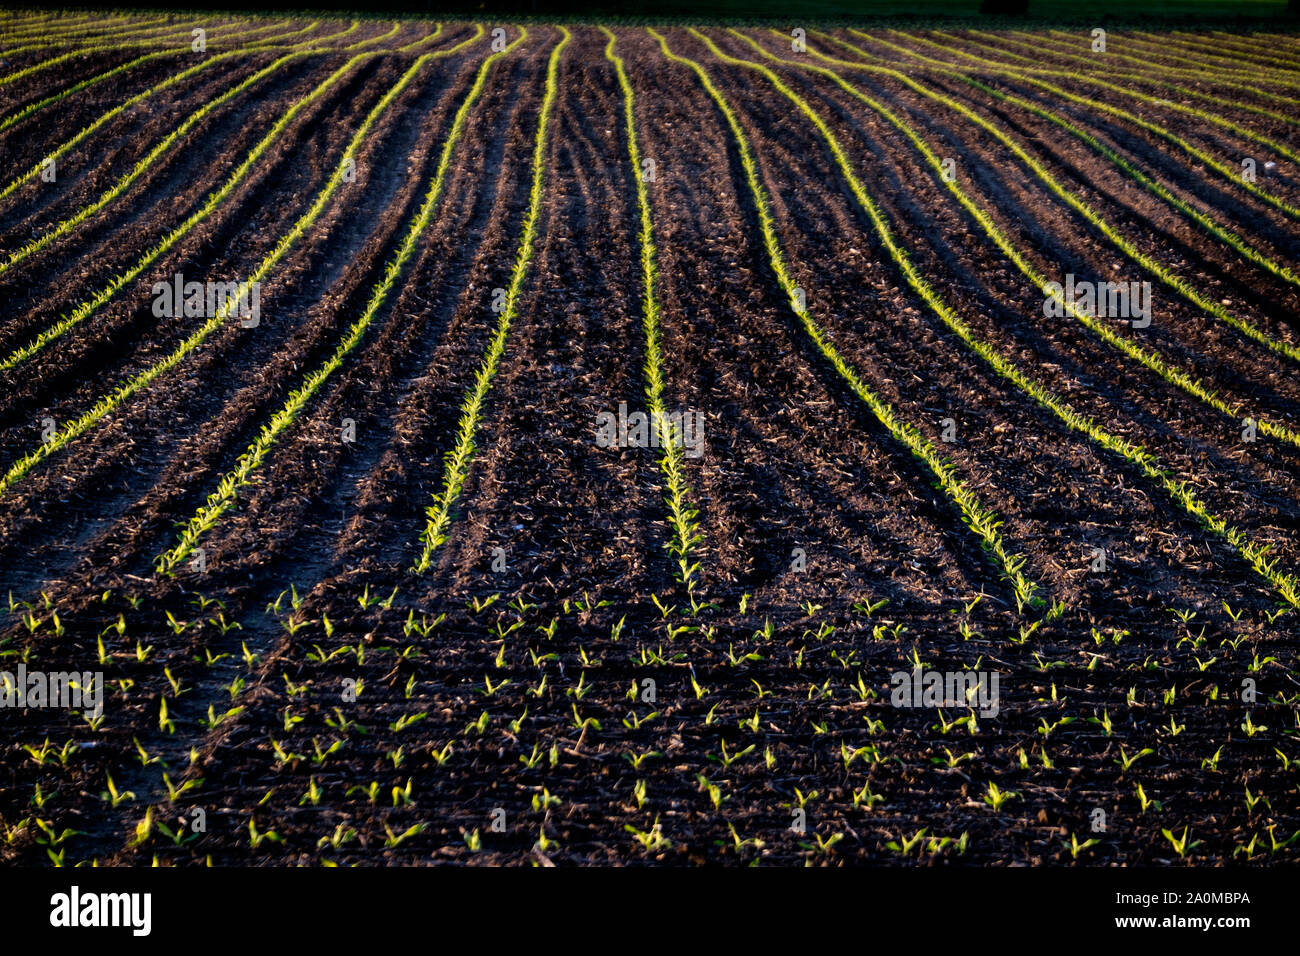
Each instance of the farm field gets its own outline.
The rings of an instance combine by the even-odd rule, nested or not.
[[[665,26],[40,13],[0,11],[0,601],[0,861],[6,865],[1268,865],[1300,861],[1300,173],[1300,35],[1279,31]]]

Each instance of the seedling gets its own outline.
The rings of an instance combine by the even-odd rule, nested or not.
[[[1144,748],[1133,755],[1128,755],[1122,743],[1120,746],[1120,759],[1115,761],[1121,765],[1124,771],[1128,771],[1138,759],[1156,752],[1152,748]]]
[[[275,830],[259,831],[254,820],[250,817],[249,824],[250,845],[252,849],[258,849],[265,842],[282,843],[283,839]]]
[[[1157,812],[1163,811],[1163,802],[1148,798],[1140,781],[1136,786],[1135,792],[1140,804],[1142,814],[1145,814],[1149,808],[1153,808]]]
[[[703,774],[697,774],[698,789],[702,792],[707,792],[710,802],[715,810],[719,810],[723,802],[730,800],[731,798],[723,793],[720,787],[712,783]]]
[[[649,831],[642,831],[630,824],[625,824],[624,829],[632,835],[646,853],[659,853],[672,848],[672,842],[664,836],[657,816],[654,823]]]
[[[652,721],[661,715],[659,711],[654,711],[649,713],[643,717],[638,717],[634,711],[629,711],[627,718],[624,718],[622,722],[625,727],[632,730],[639,730],[643,725]]]
[[[1272,809],[1271,803],[1265,795],[1261,794],[1252,794],[1247,784],[1245,787],[1245,803],[1248,813],[1254,813],[1255,807],[1261,803],[1271,811]]]
[[[320,838],[317,843],[318,848],[329,846],[336,850],[357,838],[356,830],[345,823],[339,823],[331,835]]]
[[[853,610],[869,618],[889,604],[889,599],[885,598],[877,601],[872,601],[869,597],[859,600],[853,604]]]
[[[1181,860],[1192,850],[1201,845],[1202,841],[1189,841],[1188,828],[1184,827],[1181,836],[1177,836],[1169,829],[1162,829],[1162,833],[1171,844],[1174,850]]]
[[[385,847],[392,849],[397,847],[412,837],[421,833],[427,828],[427,824],[423,823],[418,823],[409,827],[400,834],[396,834],[385,822],[384,827],[386,835],[384,842]]]
[[[811,853],[822,854],[829,853],[834,846],[843,839],[844,834],[840,833],[835,833],[828,838],[824,838],[819,834],[813,833],[814,843],[800,842],[800,846]]]
[[[896,841],[892,840],[887,842],[885,847],[903,856],[910,855],[922,842],[928,831],[928,828],[922,828],[910,837],[900,835],[900,839]]]
[[[134,800],[136,796],[134,792],[130,791],[119,792],[110,772],[107,776],[107,791],[100,794],[100,799],[110,803],[112,807],[116,808],[122,803]]]
[[[1108,737],[1112,736],[1113,726],[1108,714],[1108,711],[1104,710],[1102,718],[1092,717],[1088,718],[1089,722],[1096,724],[1102,727],[1104,734]]]
[[[1081,843],[1075,834],[1071,834],[1071,843],[1063,845],[1069,850],[1072,859],[1077,860],[1079,855],[1099,843],[1099,839],[1091,838]]]
[[[1300,839],[1300,830],[1298,830],[1285,840],[1280,842],[1276,837],[1274,832],[1277,824],[1270,824],[1267,828],[1270,840],[1270,853],[1276,853],[1280,850],[1285,848]]]
[[[945,757],[934,757],[930,758],[932,763],[940,764],[950,769],[955,769],[963,763],[974,760],[975,756],[974,752],[969,752],[958,754],[954,754],[950,748],[944,747]]]
[[[721,745],[721,757],[715,757],[712,755],[708,755],[708,759],[721,763],[725,769],[730,769],[732,765],[746,757],[756,749],[756,745],[752,744],[740,751],[729,754],[725,739]]]
[[[856,808],[862,808],[864,804],[866,810],[871,810],[876,803],[883,803],[884,797],[871,791],[869,782],[864,782],[863,786],[852,793],[853,805]]]
[[[628,753],[624,754],[624,759],[628,760],[634,770],[640,771],[645,761],[664,756],[659,751],[649,750],[639,754],[633,753]]]
[[[995,811],[1000,811],[1003,805],[1010,800],[1019,799],[1019,794],[1013,791],[1003,791],[993,782],[989,782],[983,801]]]
[[[1242,730],[1246,732],[1249,737],[1253,737],[1260,733],[1265,732],[1269,729],[1267,726],[1254,724],[1251,714],[1247,712],[1245,720],[1241,726]]]

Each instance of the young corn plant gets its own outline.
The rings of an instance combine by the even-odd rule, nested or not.
[[[866,385],[805,307],[782,250],[767,196],[750,143],[733,109],[704,68],[694,60],[671,51],[665,38],[652,28],[646,28],[668,59],[691,69],[723,115],[732,132],[759,221],[769,263],[786,299],[811,341],[861,401],[900,444],[924,464],[957,507],[966,525],[976,534],[1012,588],[1019,609],[1043,604],[1037,585],[1022,573],[1025,559],[1008,551],[998,530],[1002,520],[991,512],[915,426],[900,419],[895,410]],[[829,136],[825,123],[766,67],[723,54],[710,39],[693,28],[689,31],[723,62],[753,67],[762,73]],[[834,149],[841,166],[847,163],[836,145]]]
[[[558,94],[557,71],[560,57],[570,38],[569,30],[561,26],[562,39],[553,49],[548,60],[544,95],[539,114],[533,149],[529,202],[503,308],[474,380],[461,403],[461,417],[456,430],[454,443],[445,456],[442,489],[427,510],[427,524],[420,537],[421,553],[413,569],[416,574],[424,574],[432,564],[434,553],[446,541],[452,512],[467,479],[483,407],[502,357],[532,256],[544,192],[548,123]],[[436,200],[442,189],[442,175],[450,164],[450,151],[445,149],[432,199]],[[502,53],[509,51],[523,42],[528,32],[521,29],[521,33]],[[458,116],[459,126],[463,126],[468,112],[466,107]],[[482,72],[474,93],[481,90],[487,72]],[[484,64],[484,70],[499,54],[492,54]]]

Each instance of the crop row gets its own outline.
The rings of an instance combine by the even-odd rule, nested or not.
[[[175,546],[157,559],[156,568],[168,574],[191,553],[201,535],[211,528],[234,502],[236,494],[265,459],[274,443],[294,422],[298,414],[355,349],[397,285],[437,207],[457,144],[475,103],[482,92],[493,64],[525,39],[527,33],[522,31],[511,46],[488,57],[482,64],[444,142],[438,167],[422,204],[408,226],[401,244],[362,312],[328,360],[304,378],[238,461],[235,467],[220,479],[216,488],[182,532]],[[435,54],[424,54],[374,109],[359,129],[347,151],[349,156],[361,145],[370,128],[404,87]],[[289,235],[295,237],[305,233],[328,201],[339,181],[337,176],[321,192],[312,208],[301,218]],[[270,256],[253,276],[255,282],[267,273],[275,262]]]
[[[1266,549],[1210,509],[1190,490],[1201,478],[1177,479],[1146,451],[1083,416],[972,329],[920,273],[880,207],[871,198],[823,117],[767,66],[726,54],[706,34],[690,31],[720,62],[751,70],[772,84],[820,134],[858,205],[910,289],[974,355],[1060,421],[1133,466],[1191,516],[1221,537],[1290,604],[1296,601],[1295,581],[1268,558]],[[1010,549],[998,529],[1002,522],[917,428],[874,392],[807,309],[776,236],[769,201],[760,182],[757,159],[732,108],[703,65],[670,50],[665,36],[650,30],[669,60],[692,68],[732,129],[774,277],[811,342],[896,441],[923,462],[1011,585],[1020,607],[1036,603],[1037,586],[1024,572],[1025,558]],[[439,169],[397,255],[360,316],[325,363],[304,378],[188,524],[174,547],[158,557],[159,570],[174,571],[232,504],[277,441],[358,344],[396,286],[436,206],[457,139],[486,80],[489,65],[523,41],[521,37],[485,61],[443,147]],[[428,511],[416,571],[428,570],[435,550],[445,541],[453,509],[468,477],[481,416],[518,307],[544,197],[546,118],[558,93],[555,77],[563,41],[552,52],[533,160],[529,205],[503,309],[472,384],[463,398],[460,422],[446,459],[441,487]],[[974,111],[891,68],[841,60],[810,49],[816,58],[841,70],[858,69],[896,78],[913,90],[952,109],[1002,143],[1059,198],[1083,216],[1117,248],[1208,313],[1280,354],[1296,359],[1295,349],[1221,309],[1126,239],[1079,196],[1062,185],[1018,143]],[[4,361],[3,369],[15,367],[89,317],[211,213],[231,193],[297,114],[359,63],[379,50],[357,54],[282,116],[225,183],[198,210],[123,274]],[[184,360],[230,318],[224,307],[161,360],[126,380],[36,448],[21,456],[0,480],[2,496],[37,465],[87,432],[123,403]],[[1036,287],[1046,278],[959,185],[941,176],[940,159],[915,129],[831,68],[775,57],[742,32],[730,31],[769,60],[825,76],[903,133],[937,177],[998,249]],[[281,58],[189,116],[104,195],[11,255],[0,272],[63,236],[122,194],[151,164],[214,109],[292,59],[309,54],[301,52]],[[637,174],[647,403],[653,415],[664,415],[653,227],[645,184]],[[690,557],[701,541],[679,448],[665,441],[660,457],[670,515],[670,550],[678,562],[679,579],[691,589],[699,565]],[[1066,302],[1063,308],[1105,342],[1222,415],[1236,417],[1240,410],[1204,387],[1187,372]],[[1171,205],[1195,219],[1199,215],[1135,165],[1049,109],[995,90],[945,65],[943,72],[1057,123]],[[334,177],[248,280],[261,281],[313,224],[338,188]],[[353,153],[372,126],[428,59],[454,52],[474,41],[470,40],[448,50],[422,56],[366,118],[346,152]],[[612,39],[607,51],[625,97],[628,155],[635,173],[639,163],[632,88]],[[1295,277],[1203,214],[1198,222],[1249,260],[1294,283]],[[1258,421],[1264,433],[1300,445],[1300,436],[1284,424],[1262,416]],[[841,40],[836,43],[866,58],[866,52]]]
[[[809,48],[817,59],[845,68],[864,70],[890,76],[933,101],[948,107],[1007,147],[1033,175],[1091,224],[1108,241],[1136,263],[1199,306],[1214,305],[1182,279],[1141,251],[1076,193],[1061,185],[1051,173],[1005,132],[958,101],[930,89],[898,71],[829,57]],[[978,208],[955,180],[943,178],[941,160],[910,125],[831,70],[804,63],[795,65],[825,75],[904,133],[937,174],[940,182],[953,194],[1005,256],[1038,289],[1047,288],[1047,278],[1028,261],[1025,251],[1017,248],[984,211]],[[1190,374],[1117,332],[1110,325],[1067,302],[1059,291],[1050,291],[1065,312],[1080,321],[1099,338],[1205,404],[1231,419],[1240,417],[1240,408],[1215,395]],[[1098,152],[1150,187],[1152,192],[1193,216],[1205,219],[1214,235],[1231,235],[1230,245],[1250,261],[1263,266],[1294,282],[1291,270],[1272,261],[1189,206],[1123,158],[1057,114],[954,72],[955,76],[1003,101],[1011,102],[1053,121],[1095,146]],[[1300,362],[1300,350],[1265,333],[1252,324],[1218,309],[1209,314],[1276,352]],[[1300,434],[1265,417],[1259,417],[1261,431],[1300,446]],[[772,55],[743,36],[763,55]],[[843,45],[859,53],[850,43]]]
[[[858,178],[837,139],[820,115],[766,67],[727,55],[699,31],[692,31],[721,61],[745,66],[766,77],[819,131],[851,191],[911,289],[969,349],[999,375],[1070,427],[1139,469],[1149,480],[1166,491],[1175,504],[1223,539],[1293,607],[1300,607],[1300,587],[1291,575],[1278,569],[1275,560],[1268,558],[1267,551],[1220,516],[1212,513],[1191,490],[1188,481],[1174,479],[1151,454],[1081,415],[996,348],[980,338],[939,295],[915,267],[907,253],[895,239],[886,218]],[[738,125],[732,125],[739,144],[741,134]],[[665,54],[671,56],[663,40]]]

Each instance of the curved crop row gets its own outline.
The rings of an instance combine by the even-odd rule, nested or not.
[[[0,133],[4,130],[35,112],[89,87],[128,70],[144,62],[163,56],[175,54],[179,50],[162,50],[147,54],[79,82],[68,88],[47,96],[26,106],[0,121]],[[109,43],[99,46],[83,48],[54,57],[0,78],[0,87],[32,73],[53,66],[70,58],[98,52],[115,52],[133,44],[126,45]],[[277,37],[242,46],[233,52],[243,53],[257,50],[263,47],[278,44],[296,35],[310,31],[317,25],[317,21],[305,27]],[[287,47],[291,49],[306,46],[305,42]],[[225,40],[236,39],[228,36]]]
[[[1300,288],[1300,277],[1288,266],[1269,257],[1203,211],[1194,208],[1094,136],[1047,107],[992,87],[954,68],[938,70],[969,85],[998,100],[1035,114],[1053,123],[1095,151],[1172,208],[1184,215],[1251,263]],[[966,107],[948,98],[909,83],[917,91],[944,103],[980,125],[1019,154],[1018,148],[1000,130],[984,121]],[[866,51],[826,34],[825,37],[863,57],[869,56]],[[1035,164],[1031,165],[1037,175],[1050,185],[1050,177]],[[1268,342],[1269,347],[1284,354],[1289,347],[1278,343]],[[863,64],[839,60],[844,65],[861,68]],[[1054,192],[1061,194],[1056,186],[1052,186]],[[886,69],[872,66],[873,70]]]
[[[1080,36],[1059,31],[1032,35],[1034,43],[1028,43],[1039,56],[1029,56],[1013,53],[991,42],[982,43],[974,38],[983,37],[990,41],[1000,41],[1004,38],[998,34],[972,29],[967,36],[959,36],[949,32],[935,31],[934,35],[950,43],[975,44],[997,52],[1006,57],[1031,64],[1040,63],[1044,52],[1086,62],[1091,66],[1107,69],[1116,61],[1130,62],[1146,73],[1173,73],[1204,78],[1209,71],[1245,82],[1262,80],[1286,88],[1300,88],[1290,77],[1278,76],[1265,68],[1255,71],[1241,69],[1242,64],[1235,60],[1230,67],[1215,67],[1199,60],[1180,57],[1163,48],[1153,51],[1144,50],[1132,38],[1125,36],[1113,36],[1108,39],[1107,51],[1103,54],[1077,53]],[[1168,60],[1190,64],[1185,67],[1172,66],[1165,62],[1127,55],[1119,51],[1128,44],[1140,53],[1154,53]],[[1082,41],[1086,47],[1088,40],[1086,36]]]
[[[561,40],[552,51],[548,60],[544,97],[539,115],[531,166],[532,178],[528,206],[523,223],[520,240],[504,304],[495,329],[473,383],[464,397],[454,445],[445,457],[442,489],[426,511],[427,524],[420,537],[421,553],[413,569],[414,573],[423,573],[429,568],[434,553],[446,540],[451,513],[466,480],[475,449],[475,440],[483,406],[504,350],[511,324],[517,312],[519,298],[531,258],[544,191],[548,121],[558,92],[557,74],[559,59],[571,36],[567,28],[560,26]]]
[[[888,74],[930,99],[944,104],[984,130],[1013,152],[1024,165],[1055,194],[1079,214],[1118,250],[1206,314],[1236,330],[1248,338],[1293,361],[1300,362],[1300,348],[1272,337],[1248,321],[1232,314],[1220,303],[1196,291],[1191,284],[1139,249],[1077,194],[1065,188],[1015,140],[972,110],[951,98],[930,90],[900,73],[886,68],[825,57],[816,51],[810,51],[816,56],[832,60],[838,65]],[[1188,215],[1214,235],[1256,264],[1268,268],[1284,280],[1295,283],[1296,278],[1289,268],[1274,262],[1216,223],[1208,215],[1198,212],[1083,131],[1034,104],[995,90],[955,71],[950,71],[956,77],[1002,99],[1045,116],[1083,139],[1176,209]],[[827,37],[850,51],[866,57],[866,52],[846,42]]]
[[[950,181],[942,175],[942,161],[913,128],[886,107],[846,81],[833,70],[775,56],[738,31],[731,31],[769,59],[824,75],[848,93],[869,107],[905,135],[930,166],[938,183],[950,192],[1011,263],[1037,288],[1046,290],[1048,281],[997,226],[987,212],[979,207],[954,180]],[[1220,398],[1183,370],[1118,333],[1105,321],[1087,314],[1054,289],[1048,291],[1064,310],[1106,343],[1203,403],[1230,418],[1238,417],[1238,409]],[[908,86],[953,109],[993,135],[1010,148],[1025,165],[1074,208],[1091,221],[1109,237],[1113,231],[1080,200],[1066,190],[1016,143],[963,105],[940,94],[930,92],[905,78]],[[1261,419],[1258,426],[1261,431],[1300,447],[1300,434],[1277,422]],[[824,55],[809,46],[806,51],[822,60],[850,67],[863,66]],[[1272,340],[1255,330],[1257,335],[1268,342]]]
[[[1105,67],[1107,77],[1113,80],[1122,80],[1162,87],[1187,97],[1230,109],[1244,110],[1289,125],[1300,125],[1300,118],[1254,105],[1244,100],[1232,100],[1217,96],[1161,78],[1157,78],[1144,74],[1116,71],[1107,63]],[[1300,106],[1300,99],[1261,91],[1258,86],[1243,82],[1234,82],[1216,74],[1214,78],[1214,87],[1225,90],[1233,90],[1263,97],[1273,102],[1293,107]],[[1206,78],[1204,71],[1161,71],[1166,75],[1176,74],[1193,82],[1204,82]],[[1004,43],[1038,52],[1037,44],[1016,39],[1009,35],[1002,35],[997,38]],[[1053,70],[1037,68],[1031,70],[1035,75],[1068,77],[1072,74],[1067,70]],[[996,51],[1005,56],[1010,54],[1003,48],[972,41],[978,47]],[[1061,54],[1076,62],[1090,62],[1084,54]],[[1041,62],[1027,57],[1014,57],[1026,60],[1031,64]]]
[[[344,49],[351,50],[356,50],[373,44],[377,44],[395,35],[401,28],[402,24],[398,23],[394,23],[390,29],[383,34],[359,41],[348,46]]]
[[[435,24],[435,29],[430,33],[411,42],[397,48],[395,52],[404,53],[409,53],[419,46],[437,39],[443,31],[444,25],[440,22]]]
[[[55,39],[65,43],[79,43],[85,36],[98,34],[103,36],[126,35],[133,35],[144,29],[132,22],[108,27],[102,31],[97,27],[88,26],[88,22],[62,27],[49,27],[37,26],[19,30],[6,31],[0,38],[0,44],[18,43],[17,49],[27,48],[31,44],[48,43]],[[9,56],[11,52],[7,48],[4,56]],[[157,26],[147,28],[156,30]]]
[[[766,192],[761,183],[753,151],[734,111],[701,65],[689,58],[673,52],[662,35],[647,27],[669,60],[690,67],[724,116],[732,132],[759,221],[769,262],[787,302],[816,348],[892,436],[931,471],[940,489],[956,504],[966,525],[975,533],[1014,592],[1019,609],[1043,603],[1037,595],[1038,585],[1024,574],[1025,557],[1009,552],[999,530],[1001,519],[981,502],[977,494],[961,479],[952,465],[941,458],[934,446],[912,423],[901,420],[891,405],[870,389],[837,349],[806,308],[802,306],[777,236]],[[690,30],[721,57],[731,60],[698,31]]]
[[[92,33],[83,38],[71,40],[56,39],[34,42],[21,49],[61,49],[74,44],[88,44],[79,48],[74,52],[83,53],[131,48],[152,48],[164,44],[176,43],[188,47],[192,40],[192,31],[201,28],[207,31],[217,31],[213,24],[221,21],[196,21],[186,25],[172,23],[146,29],[129,31],[103,36]],[[216,35],[208,38],[206,42],[213,43],[246,40],[257,35],[286,29],[290,24],[275,23],[267,26],[242,28],[230,33]]]
[[[1126,56],[1112,51],[1102,54],[1083,53],[1066,41],[1030,31],[1015,31],[1004,34],[973,30],[965,42],[974,46],[1029,65],[1040,63],[1044,52],[1103,69],[1107,76],[1118,76],[1146,82],[1161,82],[1150,78],[1152,74],[1204,82],[1207,78],[1207,71],[1204,67],[1190,68]],[[1290,103],[1296,101],[1275,91],[1261,89],[1253,74],[1235,80],[1227,78],[1222,71],[1214,74],[1214,84],[1225,88],[1243,90],[1268,99]],[[1133,61],[1140,72],[1126,73],[1114,73],[1115,60]],[[1026,49],[1037,56],[1019,54],[998,45],[992,41],[1007,43],[1019,49]],[[988,38],[982,42],[979,37]]]
[[[235,43],[241,51],[248,51],[278,44],[297,36],[307,33],[318,25],[320,21],[313,21],[305,26],[297,29],[286,29],[293,25],[289,23],[277,23],[264,27],[227,33],[222,31],[215,31],[205,39],[210,48],[220,49]],[[272,36],[263,36],[253,40],[254,34],[262,34],[281,30]],[[187,34],[185,41],[187,45],[190,41]]]
[[[302,27],[273,37],[263,38],[251,43],[245,42],[244,38],[221,35],[209,40],[209,44],[219,48],[234,40],[238,40],[238,52],[254,52],[262,50],[306,48],[314,49],[320,38],[306,38],[290,44],[286,43],[289,39],[314,31],[320,24],[320,20],[314,20]]]
[[[999,65],[998,72],[1038,87],[1064,99],[1130,122],[1177,146],[1198,161],[1213,169],[1228,181],[1249,192],[1289,217],[1300,220],[1300,210],[1281,197],[1240,176],[1239,171],[1191,144],[1162,125],[1146,120],[1118,107],[1072,93],[1039,79],[1028,71],[1011,66]],[[1122,95],[1154,105],[1177,110],[1225,127],[1243,137],[1260,143],[1283,155],[1300,160],[1289,148],[1213,114],[1190,107],[1138,93],[1097,78],[1067,71],[1068,78],[1105,88]],[[981,63],[987,67],[987,62],[973,55],[918,37],[913,37],[918,41]],[[850,30],[856,35],[879,42],[915,56],[921,55],[857,30]]]
[[[42,15],[22,18],[9,18],[3,21],[6,27],[0,34],[0,42],[8,42],[16,37],[24,38],[30,34],[42,34],[52,30],[57,33],[80,30],[91,24],[103,22],[110,29],[118,25],[88,14],[67,17],[51,13]],[[130,24],[132,20],[123,16],[120,20],[122,24]]]
[[[1163,38],[1158,42],[1141,38],[1131,33],[1115,38],[1122,44],[1143,54],[1168,58],[1189,64],[1189,68],[1217,75],[1225,73],[1239,76],[1243,79],[1264,80],[1271,83],[1293,87],[1300,87],[1299,78],[1291,75],[1295,70],[1294,64],[1280,68],[1269,66],[1261,62],[1248,61],[1222,56],[1222,51],[1217,51],[1213,54],[1196,49],[1197,44],[1187,39]],[[1155,65],[1148,60],[1148,66]]]
[[[90,87],[130,70],[141,64],[157,58],[175,54],[177,50],[165,50],[148,53],[81,81],[26,105],[0,121],[0,133],[36,112]],[[119,49],[114,46],[103,48],[109,50]],[[80,55],[83,51],[77,51],[74,55]],[[61,59],[56,57],[55,62]]]
[[[71,443],[100,422],[105,416],[180,362],[198,347],[224,320],[223,314],[204,323],[167,356],[121,384],[105,395],[88,411],[67,423],[48,441],[32,449],[15,462],[0,480],[0,497],[5,494],[35,467],[53,454]],[[378,54],[371,52],[352,57],[295,104],[282,116],[259,147],[267,146],[272,133],[277,135],[294,120],[301,111],[320,98],[336,83],[362,61]],[[249,281],[255,281],[266,275],[274,264],[282,258],[320,212],[325,203],[319,200],[308,215],[303,217],[279,242]],[[332,192],[340,178],[332,176],[324,192]],[[255,161],[256,148],[245,163]],[[221,192],[226,193],[231,185],[229,180]]]
[[[187,117],[160,141],[125,174],[95,200],[49,228],[44,233],[15,250],[5,259],[0,261],[0,275],[73,230],[119,197],[162,156],[212,112],[293,61],[313,54],[303,51],[282,56],[216,97],[209,100]]]
[[[330,34],[321,38],[317,38],[317,43],[323,40],[336,41],[349,36],[360,28],[360,20],[351,20],[349,26],[338,33],[334,34]],[[340,49],[347,49],[345,47]]]
[[[51,151],[45,158],[17,177],[0,190],[0,201],[4,200],[22,185],[38,176],[45,160],[57,160],[95,131],[118,115],[163,90],[180,83],[215,64],[242,54],[237,51],[231,51],[213,56],[133,96],[107,111],[72,137]]]
[[[0,88],[25,77],[52,67],[70,59],[101,52],[111,53],[130,48],[155,46],[157,44],[140,42],[124,43],[116,42],[109,38],[95,38],[94,44],[77,48],[68,52],[64,52],[0,77]],[[7,55],[39,48],[34,46],[22,48],[5,54]],[[182,38],[178,34],[175,41],[179,43]],[[189,39],[187,34],[184,38],[188,45]]]
[[[31,43],[78,42],[85,36],[119,37],[123,38],[132,37],[142,33],[154,32],[169,25],[164,17],[159,16],[145,20],[132,20],[106,26],[102,26],[91,20],[78,24],[59,27],[37,26],[20,31],[9,32],[0,37],[0,43]]]
[[[187,28],[179,32],[170,30],[162,36],[148,40],[135,40],[123,41],[113,37],[93,37],[91,44],[58,54],[45,60],[0,77],[0,87],[32,74],[45,70],[73,58],[98,53],[114,53],[133,48],[153,48],[164,42],[182,44],[175,49],[156,50],[150,54],[80,82],[69,88],[47,96],[6,118],[0,126],[1,131],[26,116],[50,104],[156,56],[178,52],[189,45],[191,38]],[[22,48],[22,51],[64,46],[64,44],[39,44]],[[227,39],[242,39],[247,34],[238,34]],[[16,50],[5,55],[21,52]]]
[[[1187,97],[1234,109],[1242,109],[1292,125],[1300,122],[1290,116],[1237,100],[1228,100],[1173,83],[1170,77],[1197,83],[1206,83],[1207,73],[1204,69],[1192,70],[1138,61],[1144,72],[1127,72],[1116,69],[1109,58],[1104,64],[1086,54],[1066,51],[1054,46],[1043,49],[1044,35],[1026,31],[1004,34],[991,34],[975,30],[962,40],[963,46],[984,54],[979,55],[914,34],[894,32],[905,38],[979,64],[981,70],[997,72],[1001,69],[1021,70],[1034,75],[1091,81],[1097,79],[1090,73],[1064,67],[1042,67],[1043,53],[1075,62],[1090,69],[1103,67],[1106,78],[1164,87]],[[1300,98],[1288,96],[1270,89],[1264,89],[1248,78],[1234,80],[1222,74],[1213,76],[1215,88],[1240,92],[1285,106],[1300,106]],[[957,64],[929,59],[908,48],[889,43],[878,36],[851,31],[929,62],[951,67]],[[1002,44],[1027,50],[1030,55],[1017,53]],[[1126,95],[1139,95],[1132,89],[1116,87]],[[1167,100],[1157,98],[1151,101],[1160,105],[1169,105]],[[1111,59],[1133,59],[1114,54],[1106,54]]]
[[[20,69],[14,72],[0,76],[0,88],[25,77],[52,67],[73,58],[83,55],[83,50],[80,49],[61,54]]]
[[[770,80],[820,132],[840,173],[910,287],[954,334],[1001,377],[1058,417],[1064,424],[1140,469],[1147,478],[1164,489],[1180,508],[1228,543],[1289,604],[1300,608],[1300,583],[1276,567],[1276,559],[1268,559],[1267,550],[1205,506],[1188,486],[1165,471],[1154,456],[1084,417],[987,342],[981,339],[944,301],[920,273],[905,250],[897,242],[883,214],[868,195],[834,135],[817,113],[766,67],[728,56],[701,35],[724,62],[733,62],[765,73]]]
[[[693,560],[695,550],[703,541],[696,508],[691,500],[691,490],[686,483],[684,449],[666,430],[667,410],[664,399],[664,377],[659,316],[661,312],[657,290],[658,278],[653,223],[636,132],[633,90],[622,59],[614,51],[616,39],[611,30],[601,27],[609,39],[604,54],[614,65],[620,88],[623,93],[627,151],[636,187],[640,229],[639,239],[643,289],[642,300],[645,357],[646,401],[660,454],[660,465],[667,494],[666,501],[671,538],[665,545],[677,564],[677,576],[694,601],[698,561]]]
[[[251,151],[245,159],[223,183],[221,187],[210,195],[203,205],[141,256],[133,265],[93,296],[76,307],[26,345],[14,351],[0,362],[0,371],[5,371],[18,365],[95,313],[196,226],[207,218],[233,191],[264,153],[283,132],[284,126],[278,122]],[[472,36],[445,50],[435,51],[429,55],[437,58],[452,55],[477,41],[483,34],[484,29],[480,24]]]
[[[82,140],[114,117],[167,88],[191,76],[213,64],[232,57],[244,55],[259,45],[255,45],[212,55],[199,63],[152,86],[107,111],[69,140],[60,145],[44,159],[55,161]],[[123,72],[149,59],[176,54],[175,49],[151,53],[81,82],[69,88],[30,105],[0,122],[0,132],[39,109],[49,106],[89,86]],[[36,177],[41,171],[42,163],[38,163],[0,190],[0,202],[5,199],[26,182]],[[316,52],[311,46],[318,40],[305,40],[291,45],[286,49]],[[304,31],[294,31],[290,36]]]
[[[160,573],[168,574],[191,553],[199,538],[233,505],[238,491],[265,459],[274,443],[295,421],[299,413],[354,350],[400,280],[440,200],[454,151],[473,107],[486,84],[487,77],[496,60],[512,51],[528,35],[523,30],[513,43],[485,59],[452,124],[440,156],[438,167],[420,208],[410,222],[399,249],[386,268],[383,278],[375,287],[366,306],[328,360],[304,378],[239,459],[234,468],[221,477],[215,489],[183,529],[175,546],[157,557],[154,564]],[[345,155],[354,153],[373,124],[428,60],[438,54],[430,53],[419,57],[394,88],[377,104],[350,143]],[[304,226],[319,213],[330,196],[327,189],[294,229]]]
[[[1300,68],[1300,52],[1293,47],[1286,47],[1281,44],[1278,37],[1259,36],[1248,34],[1234,34],[1223,31],[1214,31],[1206,36],[1212,36],[1228,50],[1232,50],[1252,55],[1258,55],[1263,53],[1274,54],[1282,54],[1287,57],[1294,70]]]

